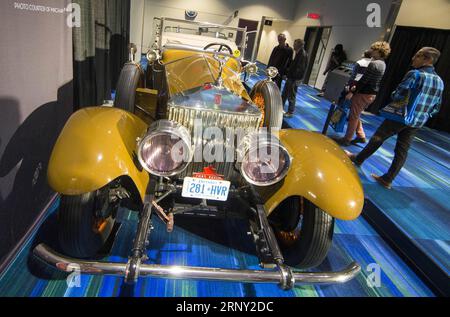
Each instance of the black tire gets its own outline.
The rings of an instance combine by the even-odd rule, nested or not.
[[[58,213],[58,233],[60,246],[64,254],[74,257],[81,258],[85,258],[94,257],[103,246],[110,235],[114,224],[114,220],[110,215],[107,219],[99,218],[96,214],[97,209],[96,192],[76,196],[62,196]],[[100,219],[102,225],[99,227]]]
[[[274,128],[281,129],[283,121],[283,110],[282,99],[280,91],[277,85],[273,81],[269,80],[263,80],[256,83],[250,92],[250,96],[253,101],[264,113],[263,127]]]
[[[334,218],[307,200],[299,197],[290,197],[280,204],[269,217],[270,222],[283,254],[286,264],[299,268],[304,269],[315,267],[321,264],[326,257],[331,246],[334,228]],[[288,232],[291,239],[286,239],[286,233]]]
[[[125,64],[121,71],[117,85],[116,90],[116,94],[114,103],[114,107],[116,107],[134,113],[135,105],[136,94],[136,90],[141,83],[143,75],[142,71],[139,65],[134,63],[129,63]]]

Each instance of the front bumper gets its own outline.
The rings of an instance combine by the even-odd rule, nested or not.
[[[143,264],[139,262],[134,269],[138,271],[139,276],[150,276],[160,278],[205,280],[216,281],[223,281],[247,283],[277,283],[283,288],[290,288],[296,285],[305,284],[319,284],[344,283],[355,277],[361,270],[360,266],[354,262],[341,271],[333,272],[296,272],[295,269],[284,267],[278,267],[273,270],[249,270],[231,269],[160,265],[154,264]],[[131,260],[127,263],[121,263],[88,261],[67,257],[59,254],[44,244],[40,244],[33,251],[36,256],[45,262],[61,271],[82,273],[98,275],[109,275],[126,276],[131,266]]]

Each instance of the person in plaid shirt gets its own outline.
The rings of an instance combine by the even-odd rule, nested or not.
[[[444,88],[444,84],[442,80],[435,71],[433,66],[440,57],[440,53],[437,49],[430,47],[424,47],[416,53],[412,59],[412,64],[413,70],[409,71],[392,95],[392,102],[401,102],[406,100],[405,107],[411,112],[404,117],[397,120],[391,119],[386,119],[377,130],[365,148],[357,155],[348,152],[349,157],[353,161],[355,165],[359,166],[368,158],[390,137],[397,134],[397,139],[394,158],[392,163],[387,173],[382,176],[372,174],[371,176],[381,185],[390,190],[393,181],[400,171],[406,160],[408,151],[413,138],[419,129],[435,114],[439,112]]]

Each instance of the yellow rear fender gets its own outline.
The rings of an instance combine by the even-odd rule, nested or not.
[[[289,151],[293,158],[291,168],[283,183],[267,196],[265,206],[269,214],[283,201],[292,196],[302,196],[335,218],[346,220],[352,220],[358,217],[362,210],[364,202],[364,192],[358,174],[347,156],[334,141],[320,134],[301,130],[280,130],[279,137],[281,141]]]
[[[149,180],[149,174],[144,170],[137,167],[135,158],[136,139],[146,132],[147,126],[140,118],[126,111],[116,108],[94,107],[80,110],[72,115],[63,129],[55,145],[50,158],[47,176],[49,184],[54,191],[66,195],[78,195],[98,190],[121,176],[128,176],[134,183],[142,200]]]

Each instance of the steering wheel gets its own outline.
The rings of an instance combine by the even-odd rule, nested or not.
[[[219,46],[219,49],[215,51],[218,52],[223,52],[221,51],[225,48],[228,51],[230,55],[233,55],[233,51],[230,46],[226,45],[228,44],[220,43],[210,43],[204,47],[204,50],[206,50],[211,47],[215,46]]]

